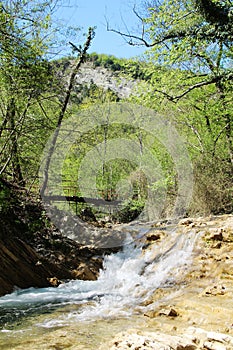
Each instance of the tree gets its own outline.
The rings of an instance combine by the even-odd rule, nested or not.
[[[0,3],[0,53],[1,62],[0,67],[1,95],[0,106],[0,151],[1,155],[0,166],[0,173],[16,184],[22,186],[30,186],[29,182],[35,181],[43,148],[49,135],[56,127],[62,119],[68,106],[69,98],[78,66],[74,70],[70,78],[70,84],[65,97],[64,92],[67,88],[67,82],[64,77],[60,77],[56,67],[50,59],[50,53],[55,54],[54,47],[58,44],[57,29],[52,22],[52,15],[63,1],[58,0],[48,1],[36,0],[30,1],[18,0],[4,1]],[[78,67],[84,61],[85,54],[80,52]],[[74,44],[70,43],[74,49],[79,50]]]
[[[16,0],[12,1],[4,1],[0,3],[0,30],[1,34],[0,45],[0,55],[1,63],[0,68],[1,90],[1,97],[0,134],[1,140],[0,144],[2,157],[1,162],[0,174],[4,173],[10,175],[15,183],[21,185],[25,184],[23,176],[20,147],[20,139],[25,127],[30,106],[35,102],[48,85],[51,77],[49,73],[49,65],[44,57],[46,53],[48,41],[44,39],[44,33],[50,28],[49,10],[53,3],[43,1],[29,1]]]
[[[169,69],[175,69],[179,75],[179,79],[170,84],[165,84],[163,89],[157,85],[155,92],[159,92],[171,101],[176,102],[183,98],[197,89],[202,89],[206,86],[214,85],[215,89],[213,93],[218,100],[217,105],[221,104],[221,114],[219,119],[227,139],[229,158],[233,166],[232,121],[232,109],[229,100],[229,95],[231,92],[231,83],[233,79],[232,62],[233,58],[232,47],[233,41],[232,32],[233,28],[231,0],[227,1],[216,1],[206,0],[186,1],[180,0],[175,2],[168,0],[161,1],[157,0],[153,0],[146,3],[147,14],[143,17],[134,10],[141,22],[142,26],[142,31],[141,35],[135,35],[116,31],[125,37],[131,45],[144,45],[150,49],[148,56],[151,61],[157,65],[159,64]],[[186,73],[180,75],[178,71]],[[176,91],[172,96],[171,91]]]
[[[233,52],[232,48],[233,40],[232,1],[204,0],[177,1],[163,0],[146,1],[143,16],[134,8],[135,13],[141,23],[141,33],[132,34],[128,32],[113,30],[124,37],[130,45],[145,45],[148,49],[146,58],[155,66],[151,69],[149,89],[144,87],[142,96],[132,97],[139,102],[154,108],[167,115],[176,115],[172,119],[179,129],[181,133],[185,135],[193,161],[196,180],[196,189],[194,195],[198,199],[196,203],[200,204],[200,197],[204,198],[203,202],[211,202],[210,209],[215,212],[219,210],[232,211],[232,202],[229,194],[232,188],[233,154],[232,131],[232,88],[233,72],[232,68]],[[159,73],[158,67],[162,67],[163,71]]]

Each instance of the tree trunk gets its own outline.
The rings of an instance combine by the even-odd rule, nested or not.
[[[70,77],[69,84],[60,113],[58,117],[58,119],[55,132],[54,132],[53,136],[46,160],[44,170],[44,175],[43,184],[41,190],[41,195],[42,197],[45,193],[47,188],[49,176],[49,169],[53,153],[54,153],[55,148],[60,129],[65,113],[67,109],[73,87],[75,80],[75,78],[82,64],[85,60],[86,58],[87,50],[89,49],[92,39],[94,35],[94,32],[92,28],[89,28],[88,35],[85,43],[83,49],[78,49],[75,45],[71,44],[79,53],[78,60],[76,65]]]
[[[223,110],[223,118],[225,122],[225,132],[228,148],[229,160],[232,166],[232,171],[233,169],[233,151],[232,132],[232,120],[231,116],[227,111],[226,101],[225,98],[224,87],[222,83],[218,83],[217,86],[218,89],[220,94],[220,98],[222,102]]]
[[[14,97],[12,97],[9,102],[9,104],[7,108],[6,116],[10,129],[11,136],[10,141],[11,146],[10,149],[11,154],[12,174],[14,182],[18,184],[19,185],[24,186],[25,184],[20,163],[20,160],[18,148],[18,138],[17,131],[15,125],[16,108],[15,101]]]

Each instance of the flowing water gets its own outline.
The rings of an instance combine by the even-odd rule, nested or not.
[[[167,229],[165,238],[150,249],[144,250],[140,241],[136,242],[129,236],[125,243],[123,251],[107,256],[104,261],[104,266],[97,281],[85,281],[75,280],[62,284],[57,288],[49,288],[18,290],[0,298],[0,349],[13,349],[14,340],[20,343],[19,339],[23,338],[25,334],[46,334],[51,331],[62,329],[67,329],[74,326],[78,329],[93,327],[99,322],[105,331],[111,320],[111,327],[117,326],[124,319],[125,324],[130,323],[130,317],[135,316],[134,321],[149,308],[153,308],[153,304],[146,306],[144,302],[158,288],[174,285],[187,269],[191,261],[192,252],[196,237],[192,230],[187,234],[180,234],[174,229]],[[139,228],[139,235],[147,229]],[[30,349],[36,349],[35,345]],[[50,349],[49,346],[42,349]]]

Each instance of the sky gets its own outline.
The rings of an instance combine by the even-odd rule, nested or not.
[[[128,58],[137,56],[141,54],[145,51],[145,47],[136,47],[128,45],[121,36],[115,33],[107,31],[107,20],[110,27],[114,29],[125,31],[129,30],[132,33],[140,33],[140,22],[133,11],[134,4],[139,11],[142,1],[140,0],[76,0],[70,1],[70,6],[62,6],[56,14],[57,19],[63,22],[65,26],[79,26],[83,28],[83,32],[87,32],[88,28],[95,26],[97,27],[95,37],[90,48],[89,53],[94,52],[107,54],[122,58]],[[76,44],[80,44],[75,42],[74,42]]]

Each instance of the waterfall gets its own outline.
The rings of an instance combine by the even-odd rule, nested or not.
[[[147,300],[157,288],[176,283],[177,278],[184,274],[192,260],[192,253],[197,234],[193,231],[185,234],[178,233],[175,229],[166,230],[166,237],[158,243],[151,245],[150,249],[144,249],[142,244],[135,242],[132,238],[128,238],[122,251],[105,257],[104,264],[97,281],[89,281],[73,280],[66,283],[62,284],[56,288],[31,288],[24,290],[17,290],[11,294],[1,297],[0,302],[0,321],[3,315],[11,314],[13,310],[20,314],[27,315],[34,312],[38,314],[48,312],[48,318],[37,326],[52,327],[66,325],[70,322],[78,321],[84,321],[107,318],[127,317],[136,312],[146,311],[143,305],[143,301]],[[64,308],[64,312],[56,319],[51,318],[48,309],[52,311],[59,307]]]

